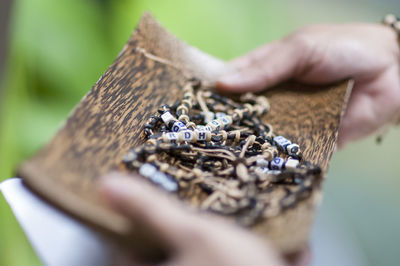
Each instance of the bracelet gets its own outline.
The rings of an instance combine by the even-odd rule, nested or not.
[[[398,36],[399,46],[400,44],[400,18],[399,18],[392,14],[387,14],[384,18],[382,22],[383,24],[388,26],[395,30]],[[400,125],[400,110],[394,122],[395,125]]]

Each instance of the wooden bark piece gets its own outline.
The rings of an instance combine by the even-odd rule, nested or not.
[[[96,180],[102,175],[118,167],[122,158],[131,147],[143,143],[144,136],[141,132],[143,125],[150,116],[155,114],[160,105],[166,103],[171,104],[181,96],[181,89],[187,77],[194,76],[210,82],[229,69],[228,65],[180,41],[163,29],[149,14],[145,14],[134,33],[118,57],[80,103],[53,139],[38,153],[20,167],[19,174],[30,188],[48,201],[77,218],[104,232],[127,239],[133,228],[127,220],[106,207],[96,193]],[[288,83],[266,93],[270,98],[272,112],[265,117],[273,126],[275,131],[299,143],[301,147],[305,147],[305,159],[321,165],[326,170],[335,145],[341,115],[352,85],[349,81],[332,86],[314,88],[294,83]],[[254,229],[274,241],[279,248],[286,253],[296,251],[306,243],[315,207],[319,193],[314,192],[312,197],[292,210],[258,225]],[[168,60],[173,66],[161,63],[146,55],[146,53]],[[137,238],[131,240],[134,244],[138,242]],[[146,251],[150,247],[141,244]],[[151,237],[142,235],[142,240]]]
[[[321,87],[306,86],[292,82],[285,83],[276,88],[268,90],[265,94],[269,99],[271,106],[270,112],[266,115],[265,120],[272,124],[275,133],[280,134],[297,143],[302,147],[304,159],[321,166],[324,175],[328,168],[329,162],[335,148],[339,127],[339,123],[345,109],[353,85],[353,81],[345,81],[331,86]],[[311,197],[297,205],[294,209],[290,209],[277,217],[256,225],[253,230],[267,237],[281,250],[286,253],[293,253],[306,246],[308,239],[316,208],[320,201],[322,191],[320,182],[316,182]]]

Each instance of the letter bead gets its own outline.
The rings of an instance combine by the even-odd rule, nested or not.
[[[186,131],[182,131],[178,134],[182,134],[182,139],[185,141],[190,141],[188,142],[192,141],[194,133],[193,131],[189,130],[184,130]]]
[[[285,168],[288,169],[292,170],[296,168],[298,166],[299,162],[298,160],[294,159],[288,159],[285,163]]]
[[[187,130],[186,126],[180,121],[176,121],[173,125],[172,127],[172,131],[175,132],[184,131],[182,130]]]
[[[163,188],[167,191],[172,192],[174,192],[178,190],[178,186],[176,182],[168,176],[165,174],[159,171],[156,171],[153,175],[149,176],[149,179],[156,184],[160,185]]]
[[[210,127],[211,127],[213,131],[218,131],[220,130],[222,125],[223,125],[221,121],[218,119],[214,119],[216,120],[213,120],[206,125]]]
[[[156,173],[157,172],[157,168],[151,164],[147,163],[146,163],[142,165],[139,170],[139,174],[140,174],[146,177],[150,177]]]
[[[300,152],[300,148],[298,144],[290,144],[292,145],[288,145],[286,149],[288,154],[291,155],[298,155]]]
[[[168,125],[169,122],[177,119],[175,119],[175,117],[169,112],[168,111],[164,112],[161,116],[161,118],[166,125]]]
[[[286,147],[291,144],[292,144],[291,142],[282,136],[277,136],[273,138],[275,139],[274,140],[279,148],[283,150],[286,150]]]
[[[226,129],[231,125],[232,121],[232,119],[230,117],[227,116],[219,118],[219,120],[223,123],[224,129]]]
[[[206,125],[208,126],[201,125],[198,125],[197,124],[196,129],[203,131],[213,131],[213,130],[210,126]]]
[[[174,132],[167,132],[169,133],[164,133],[163,136],[163,141],[165,142],[176,143],[178,139],[178,134]]]
[[[270,162],[270,169],[273,170],[279,170],[283,168],[284,163],[284,159],[280,158],[281,157],[276,157],[271,161]]]
[[[215,115],[216,119],[222,119],[220,118],[226,117],[226,114],[222,112],[217,112]]]
[[[195,132],[197,136],[197,140],[200,141],[206,141],[207,137],[207,133],[210,133],[204,130],[195,130]]]

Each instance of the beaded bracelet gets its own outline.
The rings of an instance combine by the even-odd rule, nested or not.
[[[383,24],[388,26],[395,30],[396,34],[397,33],[399,44],[400,46],[400,18],[399,18],[392,14],[388,14],[384,17],[383,22]],[[400,125],[400,109],[395,119],[394,124],[399,125]]]

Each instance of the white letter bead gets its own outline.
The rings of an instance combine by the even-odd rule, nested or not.
[[[225,129],[226,129],[230,126],[232,121],[228,118],[231,118],[226,116],[224,117],[222,117],[218,120],[222,121],[224,128]]]
[[[171,120],[175,120],[174,116],[169,112],[164,112],[161,116],[161,118],[166,125],[168,125],[168,124]]]
[[[184,141],[188,141],[190,142],[193,138],[194,132],[190,130],[184,130],[186,131],[182,131],[178,134],[182,134],[182,138]]]
[[[172,131],[174,132],[178,132],[183,130],[187,130],[186,126],[180,121],[176,121],[173,125],[172,127]]]
[[[174,132],[168,132],[163,134],[163,141],[165,142],[176,143],[178,139],[178,134]]]
[[[287,148],[286,148],[289,155],[296,155],[300,152],[300,148],[298,144],[290,144],[292,145],[288,145]]]
[[[256,161],[256,165],[260,167],[264,167],[262,168],[268,167],[268,161],[264,159],[259,159]]]
[[[142,165],[139,170],[139,174],[140,174],[146,177],[150,177],[156,173],[157,172],[157,168],[151,164],[147,163],[146,163]]]
[[[159,171],[156,171],[153,175],[149,176],[149,179],[153,182],[159,185],[166,190],[170,192],[174,192],[177,191],[178,187],[177,183],[165,174]]]
[[[201,125],[198,125],[197,124],[196,129],[203,131],[213,131],[213,130],[210,126],[206,125],[208,126]]]
[[[216,130],[214,131],[219,131],[222,125],[222,122],[218,119],[214,119],[216,120],[213,120],[206,125],[210,127],[211,127],[213,131]]]
[[[207,138],[207,131],[205,130],[195,130],[195,132],[197,136],[197,140],[200,141],[205,141]]]
[[[284,164],[284,159],[283,159],[279,157],[275,157],[271,162],[270,160],[270,169],[273,170],[278,170],[282,169],[282,168]]]
[[[281,136],[277,136],[273,138],[275,139],[274,140],[279,147],[284,150],[286,150],[286,147],[291,144],[291,142],[285,138]]]
[[[290,159],[286,161],[285,164],[285,168],[288,169],[295,169],[299,163],[299,161],[295,159]]]
[[[217,112],[215,115],[216,118],[219,119],[220,119],[226,116],[226,114],[222,112]]]

